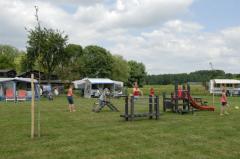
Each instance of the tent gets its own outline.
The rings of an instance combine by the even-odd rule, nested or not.
[[[123,84],[123,82],[119,81],[114,81],[110,79],[106,78],[83,78],[85,79],[73,81],[74,87],[76,89],[80,89],[82,92],[84,96],[84,97],[89,98],[93,97],[97,97],[101,94],[98,92],[100,92],[106,88],[107,88],[112,92],[113,96],[117,96],[122,94]]]
[[[30,100],[32,98],[31,85],[31,79],[29,78],[20,78],[16,77],[14,78],[0,78],[0,100],[5,100],[7,99],[6,92],[7,94],[8,90],[11,90],[13,94],[12,100],[15,101],[16,101],[20,90],[25,90],[26,92],[26,100]],[[34,80],[35,98],[38,99],[39,99],[39,85],[37,80]]]

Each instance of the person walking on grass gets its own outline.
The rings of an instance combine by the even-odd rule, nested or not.
[[[70,85],[67,93],[67,97],[69,110],[71,112],[75,112],[76,111],[73,99],[73,87],[74,86]]]
[[[225,114],[228,115],[229,114],[226,109],[227,109],[228,105],[227,101],[226,90],[224,89],[223,88],[221,98],[220,99],[221,103],[221,107],[220,114],[221,116]]]

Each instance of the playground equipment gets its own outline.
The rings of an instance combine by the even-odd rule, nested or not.
[[[153,119],[155,117],[156,120],[158,120],[160,115],[159,110],[159,97],[157,96],[150,96],[147,98],[141,97],[136,100],[137,99],[133,97],[135,96],[130,96],[130,101],[128,96],[126,96],[125,99],[125,114],[121,115],[120,116],[120,117],[124,117],[126,121],[131,121],[138,117],[148,117],[149,119]],[[135,112],[135,104],[138,99],[148,99],[148,112],[138,113]]]
[[[175,93],[172,93],[170,98],[166,97],[166,93],[163,93],[163,108],[164,112],[165,112],[169,109],[173,112],[182,114],[191,112],[192,114],[194,110],[194,109],[201,110],[205,110],[214,111],[215,109],[215,107],[206,105],[207,103],[202,101],[202,99],[200,98],[193,98],[190,94],[190,86],[187,82],[187,90],[184,84],[182,87],[178,87],[178,82],[175,82]]]
[[[109,101],[103,101],[103,105],[99,105],[101,104],[98,102],[94,102],[92,110],[94,112],[100,112],[105,106],[109,108],[110,110],[115,112],[119,112],[119,110]]]
[[[98,100],[93,103],[92,111],[95,112],[100,112],[104,107],[108,107],[111,111],[118,112],[120,111],[112,104],[114,103],[111,103],[110,98],[109,96],[102,101],[98,99]]]
[[[92,111],[95,112],[99,112],[106,106],[112,111],[118,112],[119,110],[110,102],[110,98],[111,96],[110,92],[108,88],[105,88],[101,94],[98,100],[93,104],[93,108]]]

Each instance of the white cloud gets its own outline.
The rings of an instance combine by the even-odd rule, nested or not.
[[[150,32],[144,32],[139,36],[133,36],[117,39],[119,44],[112,48],[116,53],[119,52],[123,53],[129,59],[133,59],[144,62],[147,66],[148,71],[151,73],[186,72],[203,69],[209,69],[209,62],[213,63],[216,69],[222,69],[231,72],[239,72],[238,68],[240,64],[239,44],[240,36],[235,36],[240,34],[239,28],[228,29],[215,33],[208,33],[201,30],[203,27],[197,23],[178,21],[175,20],[167,22],[157,29]],[[238,43],[231,42],[234,39]]]
[[[175,17],[180,14],[181,15],[187,12],[188,8],[191,4],[193,0],[167,0],[169,1],[161,0],[135,0],[131,1],[127,0],[119,0],[117,4],[117,6],[118,10],[113,10],[110,19],[113,22],[114,26],[131,27],[138,28],[142,27],[146,27],[150,25],[158,24],[168,19]]]
[[[104,3],[106,1],[104,0],[24,0],[24,2],[30,3],[34,3],[32,2],[36,3],[40,2],[49,3],[55,5],[74,5],[87,6],[96,4],[100,3]]]
[[[203,26],[196,22],[178,20],[179,15],[188,14],[189,7],[193,2],[193,0],[130,0],[118,0],[114,1],[106,0],[70,0],[50,1],[44,0],[40,1],[20,0],[14,0],[10,1],[0,0],[0,18],[1,22],[0,29],[0,43],[7,43],[22,49],[26,46],[27,35],[25,27],[32,28],[35,24],[34,9],[34,5],[39,5],[39,16],[42,25],[53,28],[62,30],[69,35],[69,42],[80,44],[84,46],[92,44],[100,45],[108,49],[115,54],[120,54],[129,60],[133,59],[143,62],[150,73],[164,73],[187,72],[202,69],[209,69],[209,62],[211,61],[216,69],[223,69],[230,72],[240,72],[236,69],[240,66],[240,55],[238,54],[240,50],[240,27],[227,28],[221,31],[213,33],[205,32]],[[69,5],[74,8],[72,12],[69,12]]]

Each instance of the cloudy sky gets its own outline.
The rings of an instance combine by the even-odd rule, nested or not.
[[[27,36],[25,27],[30,28],[34,27],[36,23],[34,15],[35,13],[34,6],[38,5],[41,25],[64,31],[69,37],[69,43],[75,43],[83,46],[92,45],[92,44],[102,46],[114,54],[122,55],[126,60],[135,60],[144,63],[149,74],[176,73],[189,72],[197,70],[210,69],[210,61],[213,65],[214,69],[221,69],[233,73],[240,73],[240,0],[37,0],[0,0],[0,44],[9,44],[25,51]]]

